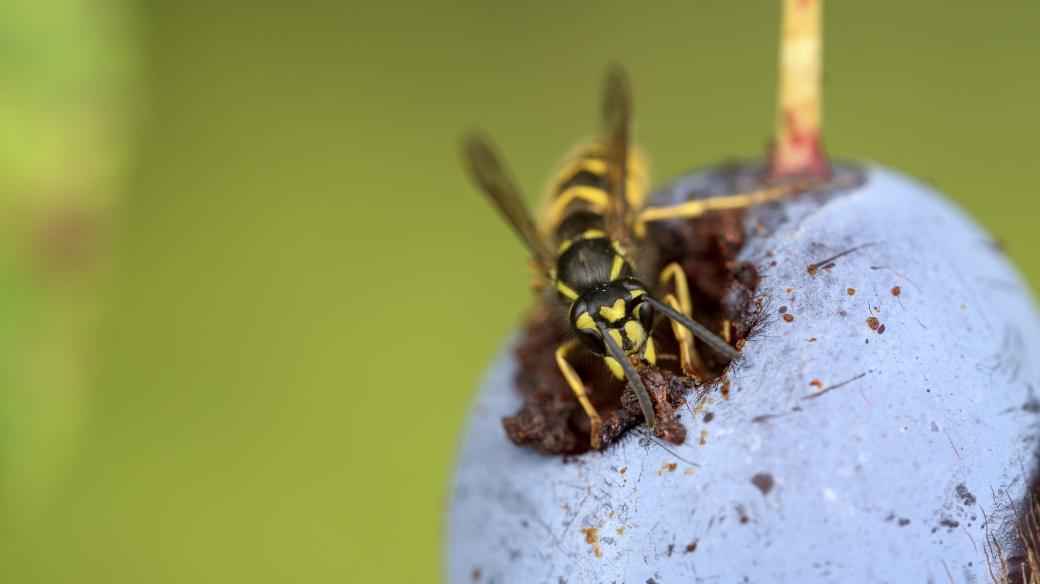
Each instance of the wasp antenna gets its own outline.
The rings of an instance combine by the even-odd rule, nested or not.
[[[596,323],[603,338],[605,346],[610,354],[621,366],[628,381],[632,386],[640,405],[643,414],[650,431],[656,427],[656,419],[652,403],[647,390],[641,378],[627,357],[606,328],[602,323]]]
[[[646,301],[668,318],[677,322],[692,332],[694,336],[700,339],[717,352],[733,361],[741,360],[741,355],[721,338],[705,327],[676,310],[667,304],[649,296]]]

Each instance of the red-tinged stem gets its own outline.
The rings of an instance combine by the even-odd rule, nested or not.
[[[781,34],[778,117],[776,142],[771,152],[768,176],[772,180],[796,177],[825,178],[829,172],[822,146],[821,86],[822,82],[822,0],[783,0],[783,22]]]

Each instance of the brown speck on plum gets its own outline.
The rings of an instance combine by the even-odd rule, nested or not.
[[[471,574],[471,578],[473,582],[477,582],[481,580],[483,573],[481,567],[473,567]]]
[[[706,440],[708,435],[708,431],[706,430],[702,430],[701,432],[699,444],[702,445],[706,445]]]
[[[786,287],[786,292],[789,293],[793,292],[793,287],[788,287],[787,289]]]
[[[698,540],[695,540],[685,546],[685,553],[692,553],[696,551],[698,543]]]
[[[886,329],[885,325],[883,324],[881,324],[878,328],[877,332],[879,335],[884,333]]]
[[[970,507],[975,505],[976,501],[975,497],[962,482],[955,487],[955,491],[962,501],[963,505]]]
[[[770,266],[773,267],[777,266],[777,261],[775,260],[771,260],[770,262]]]
[[[770,473],[757,473],[751,477],[751,483],[762,492],[763,496],[767,496],[774,486],[774,479]]]
[[[785,313],[782,318],[785,322],[789,323],[793,321],[794,320],[794,316],[793,315],[789,313]]]
[[[905,526],[909,524],[911,520],[904,518],[900,518],[898,521],[899,526]]]
[[[665,472],[673,473],[677,467],[677,463],[669,463],[666,459],[662,465],[657,474],[662,477]]]
[[[851,296],[855,295],[856,291],[854,288],[850,287],[848,288],[847,289],[847,295]]]
[[[599,545],[598,528],[592,527],[586,527],[579,530],[585,534],[585,542],[593,546],[593,551],[596,557],[598,558],[602,557],[602,550]]]
[[[785,314],[787,311],[788,310],[786,305],[782,305],[784,306],[780,306],[778,310],[778,313],[783,314]]]
[[[712,421],[714,418],[714,413],[712,412],[706,412],[703,417],[703,421],[706,423]]]
[[[823,385],[822,381],[816,378],[815,378],[810,381],[810,385],[818,389],[822,389]]]
[[[623,467],[622,467],[619,472],[622,476],[623,475],[627,472],[628,468],[627,466]]]
[[[900,286],[894,286],[891,290],[892,295],[897,297],[901,294],[901,290]]]
[[[806,339],[806,342],[813,343],[817,342],[817,338],[815,337],[811,337],[813,338]]]
[[[730,382],[728,378],[723,380],[723,382],[720,388],[720,392],[724,400],[729,400],[730,394]]]
[[[866,319],[866,323],[871,330],[877,331],[880,326],[880,321],[875,317],[871,316]]]
[[[807,273],[811,276],[815,276],[819,267],[815,264],[810,264],[807,268]]]

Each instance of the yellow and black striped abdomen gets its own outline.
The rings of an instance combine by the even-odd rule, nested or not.
[[[596,141],[581,146],[568,156],[550,184],[547,194],[547,207],[544,217],[543,228],[547,233],[556,235],[559,241],[558,227],[574,212],[589,212],[603,216],[610,206],[607,176],[607,164],[603,146]],[[626,197],[630,208],[640,210],[645,202],[647,179],[644,159],[637,149],[631,148],[628,155]]]

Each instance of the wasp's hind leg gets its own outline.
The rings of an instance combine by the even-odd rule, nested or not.
[[[698,217],[710,212],[739,209],[777,200],[790,196],[806,188],[804,184],[794,184],[769,187],[747,192],[701,199],[695,199],[667,207],[648,207],[643,210],[639,218],[641,222],[649,222],[673,219],[688,219]]]
[[[673,262],[667,265],[660,273],[659,280],[661,288],[667,288],[670,282],[674,293],[665,294],[662,300],[674,309],[679,311],[692,320],[692,302],[687,279],[685,274],[678,263]],[[705,369],[702,361],[695,348],[693,335],[690,331],[679,323],[673,320],[670,325],[679,346],[681,367],[685,374],[700,382]]]
[[[602,421],[598,413],[589,400],[587,395],[585,386],[580,377],[565,357],[577,346],[577,341],[568,341],[558,347],[555,353],[557,365],[585,412],[590,421],[591,445],[592,449],[599,449],[601,445],[600,437]]]
[[[853,186],[858,180],[849,176],[826,180],[799,181],[788,184],[764,187],[759,189],[720,196],[689,200],[675,205],[658,207],[644,207],[637,220],[641,223],[674,219],[688,219],[698,217],[710,212],[740,209],[752,206],[780,200],[804,192],[813,190],[842,188]]]

